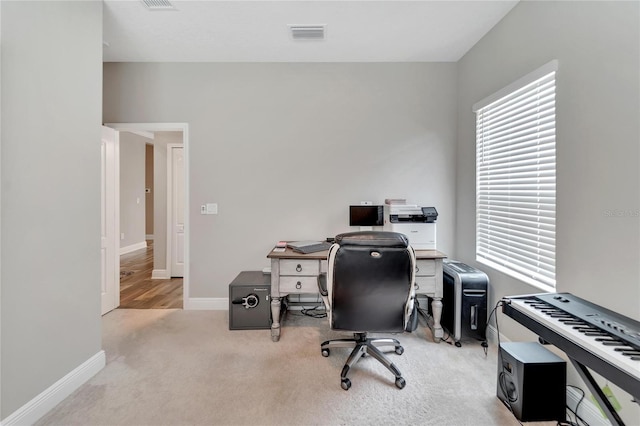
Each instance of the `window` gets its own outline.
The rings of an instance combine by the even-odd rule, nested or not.
[[[556,184],[555,77],[558,61],[553,61],[475,105],[476,121],[476,260],[547,291],[555,289],[555,240]]]

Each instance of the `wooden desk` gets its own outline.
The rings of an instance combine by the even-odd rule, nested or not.
[[[271,252],[266,256],[271,259],[271,308],[272,316],[271,337],[274,342],[279,341],[281,330],[281,301],[283,297],[292,294],[318,293],[317,279],[319,274],[326,271],[328,251],[319,252],[308,254],[300,254],[288,248],[283,252]],[[443,336],[443,330],[441,324],[443,288],[443,260],[447,256],[435,250],[416,250],[416,293],[427,295],[433,299],[432,304],[433,323],[432,327],[434,341],[439,343]]]

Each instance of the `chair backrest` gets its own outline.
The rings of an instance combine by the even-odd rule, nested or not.
[[[413,306],[415,271],[415,255],[405,235],[393,232],[363,231],[337,235],[329,253],[327,279],[327,286],[330,309],[329,318],[331,328],[361,332],[403,332]]]

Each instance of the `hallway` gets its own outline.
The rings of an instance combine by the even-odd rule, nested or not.
[[[153,267],[153,240],[147,240],[147,249],[143,249],[120,256],[120,309],[183,309],[183,278],[161,279],[151,279]]]

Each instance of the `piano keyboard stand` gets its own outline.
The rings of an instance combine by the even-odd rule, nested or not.
[[[540,339],[564,351],[611,423],[622,426],[623,422],[594,378],[591,371],[614,383],[633,397],[636,401],[640,400],[640,322],[568,293],[541,293],[537,294],[505,297],[502,304],[503,312],[538,335]]]

